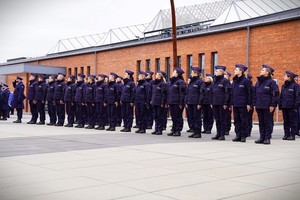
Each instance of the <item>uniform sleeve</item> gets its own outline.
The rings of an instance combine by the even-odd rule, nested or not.
[[[108,86],[105,84],[103,87],[104,93],[104,103],[108,104],[107,103],[108,89]]]
[[[161,105],[163,105],[167,104],[167,86],[169,86],[165,83],[163,83],[162,86],[162,100]]]
[[[120,85],[116,85],[115,89],[116,91],[116,96],[117,102],[120,102],[122,90],[122,87]]]
[[[43,100],[41,101],[46,101],[47,91],[48,87],[46,83],[44,83],[43,86],[43,94],[42,98]]]
[[[224,105],[231,105],[232,91],[232,85],[227,79],[224,83],[225,93],[225,98]]]
[[[269,106],[273,107],[276,107],[279,102],[279,90],[278,86],[275,81],[272,81],[271,86],[271,93],[272,91],[271,96],[271,105]]]
[[[146,98],[146,104],[149,105],[151,100],[151,93],[150,84],[146,84],[145,86]]]
[[[24,95],[24,85],[22,85],[24,84],[20,85],[19,93],[18,94],[18,98],[17,98],[19,103],[23,102],[24,98],[23,99]]]
[[[206,92],[205,83],[202,81],[200,81],[199,87],[199,91],[200,93],[199,94],[198,105],[202,105],[204,100],[205,90]]]
[[[135,84],[133,81],[130,86],[132,87],[130,88],[131,90],[130,102],[133,103],[134,103],[135,99],[135,93],[136,89]]]
[[[296,84],[294,85],[296,85],[295,88],[296,93],[295,98],[295,104],[294,106],[297,110],[300,106],[300,85]]]
[[[76,84],[73,84],[72,87],[72,96],[71,101],[74,102],[75,100],[76,88]]]
[[[179,86],[180,100],[180,105],[184,105],[185,101],[185,98],[187,87],[184,81],[180,81]]]
[[[251,81],[249,80],[247,80],[245,84],[245,87],[247,95],[247,105],[250,105],[251,107],[252,103],[252,88]]]

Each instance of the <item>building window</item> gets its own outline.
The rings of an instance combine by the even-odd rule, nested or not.
[[[77,76],[78,74],[78,69],[79,68],[75,67],[75,71],[74,75]]]
[[[146,62],[146,71],[150,71],[151,69],[151,64],[150,59],[147,59]]]
[[[90,75],[91,73],[91,71],[90,66],[87,66],[87,75]]]
[[[199,66],[201,69],[201,74],[204,75],[205,71],[205,54],[204,53],[200,53],[199,56]]]
[[[68,68],[68,74],[69,76],[72,75],[72,68]]]
[[[177,59],[177,67],[181,68],[181,56],[178,56]]]
[[[81,69],[80,73],[83,74],[84,74],[84,67],[81,67]]]
[[[166,61],[166,66],[167,80],[168,82],[170,79],[170,74],[171,70],[170,67],[171,69],[170,57],[168,57],[164,60]]]
[[[160,58],[156,58],[155,62],[156,66],[156,71],[160,70]]]
[[[187,70],[188,68],[187,78],[190,76],[191,72],[192,65],[193,61],[193,56],[192,55],[188,55],[187,58]]]
[[[218,64],[218,52],[212,52],[211,56],[212,58],[212,74],[214,74],[215,65],[216,67]]]
[[[136,69],[137,72],[136,75],[137,77],[138,75],[141,70],[141,60],[138,60],[137,62]]]

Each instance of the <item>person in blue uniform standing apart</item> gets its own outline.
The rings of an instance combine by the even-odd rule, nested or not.
[[[94,129],[99,130],[104,130],[107,120],[107,108],[105,104],[104,106],[106,99],[105,101],[106,96],[105,95],[107,88],[107,84],[105,83],[105,79],[107,76],[103,74],[98,74],[97,79],[97,81],[95,85],[95,96],[96,114],[96,122],[98,125],[99,126]]]
[[[166,102],[167,88],[168,86],[165,81],[166,74],[163,70],[158,70],[156,73],[156,78],[153,82],[151,86],[151,99],[150,104],[152,105],[153,111],[153,118],[155,121],[155,130],[150,134],[157,135],[162,135],[163,133],[164,112],[165,110]]]
[[[168,91],[167,100],[170,111],[172,122],[172,126],[171,133],[167,134],[169,136],[173,136],[178,137],[176,136],[181,136],[181,132],[183,128],[183,118],[182,114],[184,109],[184,104],[186,89],[186,85],[183,78],[184,71],[180,68],[178,67],[177,66],[173,72],[168,89]]]
[[[13,121],[13,123],[22,123],[21,118],[22,120],[24,106],[24,102],[23,102],[25,98],[24,91],[25,87],[22,81],[24,79],[21,77],[17,76],[16,80],[13,83],[14,88],[12,104],[12,108],[17,110],[17,120]]]
[[[252,101],[251,108],[248,112],[248,116],[247,120],[248,124],[246,131],[247,133],[247,137],[251,137],[252,130],[253,126],[253,122],[254,106],[254,102],[253,100],[255,92],[255,87],[252,82],[252,75],[249,73],[248,72],[246,76],[249,80],[251,85],[251,97]]]
[[[225,116],[226,118],[226,128],[225,135],[229,135],[231,128],[232,112],[232,107],[230,106],[228,106],[226,110]],[[229,81],[231,86],[232,86],[231,81],[231,73],[226,71],[224,75],[225,78]],[[230,102],[231,100],[232,94],[230,94]]]
[[[149,115],[148,112],[150,101],[151,96],[150,95],[150,85],[146,80],[147,73],[142,71],[140,71],[138,77],[138,82],[136,87],[135,104],[135,111],[136,117],[138,124],[138,130],[134,132],[143,134],[146,133],[147,123]]]
[[[2,92],[1,93],[1,101],[0,105],[2,113],[2,118],[0,120],[7,120],[9,112],[10,111],[8,102],[10,94],[10,92],[7,84],[3,84],[1,88]]]
[[[72,75],[69,75],[66,86],[64,100],[65,104],[65,108],[67,115],[67,124],[63,127],[73,127],[73,125],[75,121],[75,116],[76,106],[74,101],[76,89],[76,83],[75,85],[76,76]]]
[[[85,96],[84,98],[85,87],[86,85],[84,81],[85,75],[80,73],[80,74],[77,75],[76,86],[74,100],[76,107],[76,119],[78,123],[76,127],[75,125],[75,128],[84,128],[85,122],[85,115],[86,117],[85,110],[86,112],[84,101]]]
[[[118,127],[120,127],[122,123],[122,115],[123,117],[122,110],[122,106],[120,102],[118,102],[117,113],[116,118],[117,116],[117,120],[116,125]],[[122,91],[122,89],[124,85],[123,81],[123,77],[119,76],[118,76],[116,80],[116,83],[119,87],[119,91]]]
[[[190,138],[201,138],[202,121],[201,116],[201,111],[203,103],[204,98],[205,90],[204,82],[200,78],[201,72],[201,68],[197,67],[192,67],[191,70],[192,70],[191,75],[190,81],[187,87],[187,90],[185,100],[186,107],[188,115],[189,116],[187,116],[190,122],[190,126],[189,128],[194,131],[193,132],[189,137]]]
[[[267,144],[265,145],[271,144],[271,139],[274,123],[273,125],[273,120],[275,109],[278,103],[279,97],[279,91],[278,87],[276,83],[273,79],[273,74],[275,70],[271,67],[267,65],[263,65],[260,72],[260,76],[257,78],[257,82],[255,86],[255,90],[254,103],[256,111],[258,115],[259,124],[259,128],[260,138],[254,142],[260,144]]]
[[[57,123],[56,122],[55,126],[63,126],[65,119],[65,112],[64,97],[66,85],[64,81],[65,74],[59,73],[58,74],[57,79],[55,85],[54,94],[54,98],[56,107]]]
[[[119,104],[120,100],[120,92],[121,94],[120,88],[116,82],[116,80],[118,76],[116,73],[111,72],[109,76],[109,81],[106,92],[106,100],[105,105],[107,105],[108,119],[109,127],[105,130],[108,131],[115,131],[116,129],[115,130],[117,123],[117,108]]]
[[[154,121],[153,116],[153,107],[150,103],[148,110],[148,116],[147,125],[147,129],[152,129]],[[146,80],[150,85],[151,88],[154,80],[153,79],[154,72],[153,72],[149,70],[147,72],[146,70],[147,76],[146,75]]]
[[[38,112],[37,105],[38,104],[34,103],[35,89],[36,85],[38,81],[37,82],[38,75],[34,73],[32,73],[29,78],[29,84],[27,94],[27,99],[29,102],[30,109],[31,115],[31,120],[26,124],[36,124],[36,123],[38,116]]]
[[[121,96],[120,101],[121,101],[122,115],[124,126],[124,128],[120,131],[123,132],[131,132],[131,130],[133,122],[133,111],[134,107],[135,89],[135,85],[133,77],[134,74],[135,73],[129,70],[125,70],[125,72],[123,82],[124,84],[122,88]]]
[[[230,105],[231,85],[230,83],[224,76],[226,70],[226,66],[215,66],[215,79],[212,88],[212,99],[213,113],[216,123],[217,134],[213,137],[212,136],[212,140],[225,140],[225,135],[227,124],[226,117],[223,117],[226,115],[226,111]]]
[[[247,131],[248,123],[248,118],[249,114],[247,113],[251,110],[252,100],[252,86],[250,80],[246,77],[245,73],[248,69],[248,67],[247,67],[242,64],[236,64],[235,67],[234,75],[232,86],[232,92],[231,105],[233,106],[234,120],[235,129],[236,137],[231,141],[238,142],[246,142],[246,139],[248,135]]]
[[[56,124],[57,117],[56,116],[56,108],[55,104],[54,95],[55,83],[56,75],[50,75],[48,80],[47,89],[47,93],[46,97],[48,113],[50,120],[50,122],[46,125],[52,126]]]
[[[87,107],[87,118],[88,126],[84,128],[89,129],[94,129],[95,127],[95,80],[96,76],[94,75],[88,75],[88,78],[85,89],[85,103]]]
[[[38,115],[39,113],[40,121],[36,124],[39,125],[44,125],[45,123],[46,118],[45,113],[45,106],[47,91],[47,84],[45,83],[46,75],[41,74],[39,75],[38,76],[38,81],[36,85],[35,86],[35,92],[33,103],[37,105]]]
[[[297,127],[298,119],[297,114],[298,116],[298,112],[297,110],[300,104],[300,89],[299,85],[295,82],[294,77],[295,79],[296,74],[290,71],[286,71],[285,73],[284,80],[285,81],[283,85],[282,86],[280,98],[279,108],[282,110],[284,123],[284,135],[283,140],[295,140],[295,136],[297,132]]]
[[[203,121],[203,129],[202,133],[207,134],[211,134],[211,132],[213,125],[214,120],[213,115],[213,110],[211,105],[212,101],[212,96],[213,76],[210,74],[206,74],[205,80],[204,81],[204,85],[205,89],[203,103],[202,107]]]

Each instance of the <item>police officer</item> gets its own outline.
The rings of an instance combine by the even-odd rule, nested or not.
[[[251,100],[252,98],[251,108],[249,112],[248,110],[248,116],[247,120],[248,124],[246,131],[247,133],[247,137],[251,137],[252,130],[253,126],[253,118],[254,108],[253,110],[254,104],[253,105],[254,101],[253,100],[255,92],[255,87],[252,82],[252,75],[250,73],[246,73],[248,74],[246,75],[249,80],[251,84]]]
[[[248,68],[245,66],[241,64],[236,64],[235,67],[233,82],[232,87],[232,92],[231,105],[233,106],[235,130],[236,136],[232,141],[237,142],[246,142],[246,139],[248,135],[247,132],[248,122],[248,118],[249,114],[247,113],[251,110],[252,100],[252,94],[251,96],[252,89],[251,85],[250,80],[246,78],[245,73],[246,72]]]
[[[106,98],[105,95],[107,88],[107,84],[105,83],[105,79],[107,76],[103,74],[98,74],[97,81],[95,87],[95,96],[96,114],[96,122],[98,125],[99,126],[94,129],[99,130],[104,130],[107,120],[107,109],[106,105],[104,105],[106,100],[104,99]]]
[[[225,135],[227,124],[226,118],[224,117],[226,113],[226,109],[230,106],[230,101],[231,85],[230,83],[224,76],[226,68],[225,66],[215,66],[215,79],[212,88],[212,98],[213,114],[216,121],[216,123],[217,133],[215,137],[212,137],[213,140],[225,140]]]
[[[75,81],[76,77],[73,75],[69,75],[66,86],[65,91],[64,99],[65,105],[67,107],[65,107],[67,115],[67,124],[63,127],[73,127],[73,125],[75,121],[75,116],[76,106],[74,101],[76,89],[76,86]]]
[[[65,118],[65,109],[64,100],[64,96],[66,85],[64,81],[65,74],[59,73],[58,74],[55,86],[54,93],[54,98],[56,107],[57,123],[56,122],[55,126],[63,126]]]
[[[211,134],[211,132],[213,125],[214,120],[213,117],[213,110],[211,105],[212,101],[212,90],[213,76],[210,74],[206,74],[205,81],[204,79],[205,84],[204,85],[205,89],[203,103],[202,107],[203,121],[203,125],[204,131],[203,129],[202,133],[207,134]]]
[[[37,104],[35,102],[34,104],[35,88],[37,83],[37,79],[38,75],[33,73],[32,73],[29,78],[29,85],[27,93],[27,100],[28,98],[31,114],[32,115],[31,120],[26,124],[36,124],[36,123],[38,116]]]
[[[136,88],[135,103],[135,111],[136,117],[138,124],[138,130],[134,132],[137,133],[142,133],[140,134],[146,133],[147,123],[149,115],[148,112],[150,101],[151,96],[150,95],[150,85],[146,80],[147,73],[142,71],[140,71],[138,77],[138,83]]]
[[[153,115],[153,106],[150,104],[148,108],[148,114],[147,125],[147,129],[152,129],[153,123],[154,122]],[[149,70],[147,72],[146,70],[147,76],[146,75],[146,80],[150,85],[150,89],[152,86],[153,82],[153,78],[154,72],[153,72]]]
[[[187,112],[188,116],[187,116],[190,122],[190,129],[194,131],[193,132],[189,137],[190,138],[201,138],[201,129],[202,127],[201,112],[205,90],[204,82],[200,78],[201,72],[201,68],[197,67],[192,67],[191,70],[192,70],[191,75],[190,81],[187,87],[186,97],[185,100]]]
[[[77,77],[76,88],[74,100],[76,107],[76,118],[78,122],[78,125],[74,127],[79,128],[84,128],[85,122],[85,110],[86,112],[84,101],[84,96],[85,86],[86,86],[84,81],[85,75],[81,74],[78,74]]]
[[[121,99],[122,116],[124,125],[124,129],[121,130],[121,132],[131,132],[131,128],[133,123],[133,110],[134,106],[135,90],[135,85],[133,77],[134,74],[135,73],[129,70],[125,70],[124,80],[123,78],[124,85],[122,88],[121,96],[120,101]]]
[[[185,94],[186,90],[186,85],[183,79],[183,77],[184,71],[178,67],[177,66],[173,72],[168,89],[168,95],[167,97],[168,101],[168,105],[170,109],[170,112],[172,120],[172,128],[171,133],[168,134],[168,136],[181,136],[181,132],[183,128],[183,119],[182,115],[184,107]]]
[[[40,121],[36,124],[39,125],[44,125],[45,123],[45,118],[46,120],[45,113],[45,104],[47,92],[47,86],[45,82],[46,76],[42,74],[38,75],[38,81],[36,85],[35,86],[34,98],[33,103],[37,105],[37,109],[40,117]]]
[[[122,106],[120,102],[118,102],[117,113],[116,118],[117,116],[116,126],[119,127],[121,126],[122,120],[122,115],[123,117],[122,110]],[[122,89],[124,85],[123,81],[123,77],[119,76],[118,76],[116,80],[116,84],[117,84],[119,88],[119,89],[117,90],[122,91]]]
[[[94,129],[95,127],[95,90],[95,80],[96,76],[94,75],[88,75],[88,78],[85,89],[85,103],[87,107],[87,118],[88,126],[84,128],[89,129]]]
[[[152,82],[151,89],[151,100],[150,104],[152,105],[153,111],[153,118],[155,121],[155,130],[150,134],[157,135],[162,135],[163,133],[164,112],[165,110],[166,105],[167,85],[165,79],[166,74],[164,71],[158,70],[156,73],[156,79]]]
[[[273,123],[273,118],[274,112],[278,102],[279,92],[278,86],[272,77],[275,70],[271,67],[267,65],[262,65],[262,70],[261,68],[260,76],[257,78],[258,80],[255,86],[255,91],[254,104],[258,115],[259,125],[260,138],[254,142],[260,144],[265,144],[267,145],[271,143],[270,141],[274,124]]]
[[[10,109],[9,108],[8,102],[9,98],[10,92],[8,88],[8,85],[7,84],[3,84],[1,88],[2,92],[1,90],[1,101],[0,105],[2,113],[2,118],[0,120],[7,120],[7,119],[9,112]]]
[[[228,106],[225,113],[226,123],[226,128],[225,135],[229,135],[229,133],[231,129],[232,112],[232,107],[230,106]],[[226,71],[225,70],[224,78],[225,78],[229,81],[230,85],[231,86],[232,86],[230,78],[231,78],[231,73]],[[232,94],[230,94],[230,100],[231,102],[231,98]]]
[[[54,97],[55,81],[56,75],[50,75],[48,80],[47,89],[47,93],[46,97],[48,113],[50,120],[50,122],[46,125],[52,126],[56,124],[56,119],[57,121],[56,114],[56,109]]]
[[[16,80],[13,83],[14,88],[12,104],[12,108],[17,110],[17,120],[12,122],[15,123],[22,123],[21,118],[22,120],[23,111],[24,107],[24,103],[23,102],[25,98],[24,91],[25,87],[22,81],[23,80],[22,77],[17,76]]]
[[[106,130],[109,131],[115,131],[115,128],[117,124],[117,108],[120,101],[120,92],[121,94],[120,88],[116,83],[116,78],[119,76],[115,73],[111,72],[109,76],[109,81],[106,92],[106,99],[105,106],[107,105],[108,116],[109,126]]]
[[[297,123],[297,128],[296,135],[300,136],[300,104],[298,108]],[[298,84],[299,78],[300,77],[296,74],[294,81],[295,79],[295,83],[297,83],[300,88],[299,82]]]
[[[284,123],[284,135],[283,140],[295,140],[295,136],[297,132],[297,117],[298,113],[297,110],[300,104],[300,89],[299,85],[295,82],[294,77],[295,79],[296,74],[290,71],[286,71],[285,73],[284,80],[285,81],[283,85],[282,86],[280,98],[279,108],[282,110]]]

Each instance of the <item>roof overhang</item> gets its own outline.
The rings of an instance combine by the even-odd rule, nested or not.
[[[66,67],[56,66],[37,65],[33,64],[21,63],[19,64],[10,65],[4,66],[0,66],[0,75],[14,74],[21,73],[32,73],[45,74],[49,74],[66,73]]]

